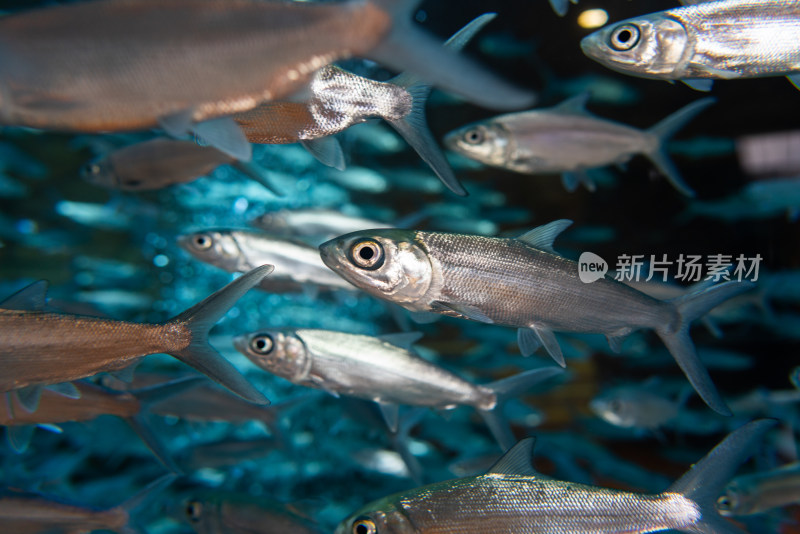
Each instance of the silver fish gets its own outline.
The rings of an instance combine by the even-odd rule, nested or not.
[[[794,462],[774,470],[736,477],[725,487],[724,494],[717,499],[717,508],[722,515],[729,516],[758,514],[774,508],[800,503],[800,463]]]
[[[356,286],[375,296],[395,303],[415,312],[430,312],[518,328],[518,342],[523,355],[532,354],[541,344],[562,367],[564,359],[553,331],[604,333],[613,349],[618,350],[624,337],[637,329],[653,329],[665,344],[699,394],[711,408],[723,414],[730,413],[696,354],[688,332],[690,323],[723,301],[752,287],[749,283],[728,282],[672,301],[660,301],[606,276],[592,283],[581,282],[578,263],[555,254],[552,247],[553,239],[572,222],[561,220],[534,229],[515,239],[394,229],[361,231],[339,237],[320,245],[320,253],[325,264]]]
[[[345,165],[344,156],[338,142],[332,136],[342,132],[351,126],[378,117],[387,121],[418,153],[431,167],[444,184],[458,195],[467,194],[453,173],[426,124],[424,108],[432,87],[409,74],[402,74],[386,82],[380,82],[365,78],[332,65],[328,65],[318,70],[312,78],[308,88],[311,97],[305,102],[283,101],[267,102],[233,117],[242,129],[250,142],[271,144],[301,142],[318,160],[342,171]],[[443,46],[456,51],[461,50],[478,31],[494,18],[496,14],[485,14],[475,19],[450,38]]]
[[[118,371],[130,366],[148,354],[167,353],[195,368],[247,400],[262,404],[270,402],[226,360],[207,343],[207,335],[214,323],[242,296],[272,271],[272,265],[264,265],[254,269],[167,322],[159,324],[142,324],[42,311],[47,283],[39,282],[31,285],[0,303],[0,365],[4,369],[0,381],[0,392],[63,382],[91,376],[100,372]]]
[[[340,523],[335,534],[432,534],[437,533],[482,534],[486,533],[533,534],[645,533],[673,529],[683,532],[732,533],[742,531],[718,515],[714,503],[723,486],[773,425],[772,421],[761,420],[750,423],[733,432],[663,493],[653,494],[634,493],[553,479],[539,474],[530,466],[534,440],[530,438],[521,441],[495,464],[486,474],[431,484],[383,498],[368,504]]]
[[[270,279],[262,279],[261,288],[272,292],[300,291],[307,283],[322,289],[334,289],[353,290],[352,286],[335,274],[322,263],[315,248],[305,243],[250,230],[216,229],[186,235],[178,237],[178,244],[196,258],[229,272],[246,272],[258,265],[269,264],[274,265],[275,269]]]
[[[682,403],[666,397],[654,391],[651,385],[643,384],[639,386],[620,386],[605,392],[590,402],[590,409],[598,416],[612,425],[624,428],[656,430],[677,417]]]
[[[668,80],[680,80],[699,90],[709,90],[714,79],[736,79],[786,75],[796,85],[800,68],[800,49],[796,46],[800,36],[800,1],[716,0],[667,10],[629,19],[610,25],[587,36],[581,42],[581,48],[587,56],[616,71],[640,77]]]
[[[496,431],[499,427],[493,412],[504,399],[529,389],[532,385],[559,372],[555,367],[532,370],[488,385],[475,385],[416,355],[407,348],[420,334],[399,334],[377,337],[324,330],[297,329],[276,331],[269,330],[236,337],[233,342],[236,348],[261,368],[299,385],[321,389],[336,395],[340,394],[364,398],[379,403],[390,427],[397,427],[396,409],[398,404],[442,408],[452,408],[458,405],[472,406],[483,415],[505,449],[514,442],[505,431]]]
[[[291,210],[285,209],[266,213],[250,221],[251,225],[272,234],[287,237],[312,237],[325,236],[324,240],[353,231],[371,228],[388,228],[392,226],[373,219],[349,215],[337,210],[329,209],[312,209]]]
[[[250,146],[229,115],[251,109],[264,101],[284,98],[303,87],[313,72],[331,62],[353,56],[369,57],[393,69],[414,71],[423,78],[488,105],[523,106],[531,100],[531,95],[502,83],[466,59],[442,48],[439,42],[406,21],[418,1],[349,1],[330,4],[289,2],[178,0],[165,3],[158,0],[123,0],[111,2],[80,2],[12,14],[0,20],[0,120],[3,124],[75,131],[116,131],[162,127],[174,136],[192,130],[239,160],[250,158]]]
[[[666,154],[665,143],[676,131],[713,102],[710,97],[690,103],[646,131],[594,116],[586,111],[585,106],[590,94],[584,93],[563,102],[555,107],[508,114],[473,123],[448,133],[445,137],[445,144],[454,151],[485,164],[525,174],[561,173],[564,186],[572,192],[580,182],[593,192],[595,184],[586,173],[588,169],[624,163],[637,153],[647,156],[678,191],[692,197],[694,192],[683,180]]]

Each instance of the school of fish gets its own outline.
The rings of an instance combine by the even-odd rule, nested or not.
[[[800,359],[800,134],[792,108],[800,97],[800,2],[792,0],[640,0],[622,3],[557,0],[502,0],[495,3],[404,0],[79,0],[55,3],[0,3],[0,427],[0,532],[23,534],[89,533],[226,534],[640,533],[670,531],[716,534],[797,533],[800,522]]]

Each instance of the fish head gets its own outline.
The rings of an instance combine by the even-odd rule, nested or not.
[[[334,534],[408,534],[420,532],[400,510],[388,500],[392,497],[388,497],[367,505],[340,523]]]
[[[511,148],[511,137],[507,129],[499,121],[485,121],[470,124],[459,129],[454,130],[445,135],[444,144],[450,149],[469,158],[488,165],[503,167],[508,160]]]
[[[718,497],[716,503],[716,508],[719,513],[724,516],[744,515],[749,512],[747,493],[737,480],[732,480],[725,488],[723,494]]]
[[[310,369],[312,361],[304,342],[294,331],[264,330],[258,332],[234,337],[234,347],[259,367],[269,372],[295,382],[305,379]]]
[[[605,421],[615,426],[625,428],[629,428],[640,426],[641,422],[641,417],[640,410],[634,397],[623,390],[613,390],[590,401],[590,409],[599,417]]]
[[[610,25],[591,34],[582,39],[581,47],[585,55],[611,69],[623,73],[646,78],[675,79],[680,78],[683,66],[688,62],[693,48],[689,30],[681,21],[664,13],[655,13],[648,16],[630,19]]]
[[[210,502],[206,499],[198,497],[193,497],[185,501],[183,509],[185,517],[195,530],[202,533],[206,532],[210,532],[208,523],[214,514],[214,509],[216,509],[215,503]]]
[[[434,276],[434,271],[428,251],[417,232],[412,230],[390,229],[373,229],[354,232],[329,240],[319,246],[322,261],[331,269],[353,285],[375,296],[401,305],[409,309],[417,309],[413,306],[423,298],[431,286]]]
[[[101,157],[92,160],[83,165],[80,170],[80,177],[84,180],[92,184],[106,188],[118,188],[120,184],[118,179],[110,162],[107,158]]]
[[[229,272],[246,272],[255,266],[250,266],[239,246],[234,235],[230,232],[222,230],[207,230],[177,237],[177,241],[180,246],[196,258],[206,263],[212,264]]]
[[[283,213],[279,211],[275,212],[268,212],[261,215],[254,219],[251,224],[256,227],[277,235],[289,235],[291,229]]]

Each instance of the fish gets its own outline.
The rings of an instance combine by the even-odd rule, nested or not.
[[[45,534],[62,533],[79,534],[92,532],[96,530],[109,530],[125,534],[137,532],[131,524],[131,515],[134,510],[162,491],[173,482],[176,477],[170,474],[157,479],[129,499],[110,509],[95,509],[80,504],[68,502],[61,499],[36,493],[11,490],[0,491],[0,523],[6,531],[16,534]]]
[[[246,461],[257,461],[270,454],[277,448],[278,444],[275,438],[267,437],[259,439],[241,440],[230,439],[220,440],[208,443],[195,444],[180,451],[178,455],[178,463],[191,473],[201,469],[222,469],[240,464]]]
[[[379,403],[388,426],[394,432],[398,427],[398,404],[445,409],[463,405],[475,407],[484,418],[501,445],[506,448],[514,442],[495,411],[503,401],[529,389],[533,385],[560,372],[556,367],[535,369],[483,386],[477,386],[414,354],[410,349],[410,344],[421,336],[416,333],[395,334],[377,337],[326,330],[309,329],[265,330],[235,337],[233,345],[259,367],[299,385],[320,389],[336,396],[345,395],[367,399]]]
[[[339,210],[314,208],[289,210],[285,209],[265,213],[251,220],[250,225],[274,235],[286,237],[313,237],[324,236],[324,241],[336,236],[358,230],[370,228],[388,228],[394,226],[387,223],[372,219],[348,214]]]
[[[671,399],[658,392],[653,390],[653,384],[643,384],[639,386],[619,386],[605,392],[590,402],[590,408],[598,417],[615,426],[634,429],[644,429],[654,431],[665,425],[677,417],[684,401]]]
[[[615,71],[639,77],[672,81],[680,80],[696,90],[709,91],[715,79],[728,80],[780,76],[787,76],[796,87],[800,78],[800,52],[795,44],[800,38],[800,4],[794,1],[766,2],[759,0],[718,0],[697,3],[628,19],[607,26],[583,38],[580,44],[583,53],[588,57]]]
[[[81,168],[81,177],[88,182],[105,188],[126,191],[152,191],[176,184],[189,182],[208,174],[221,165],[230,165],[274,193],[279,194],[277,188],[269,180],[266,170],[252,162],[242,162],[211,146],[204,146],[192,141],[163,138],[159,137],[126,146],[94,159]]]
[[[323,530],[313,521],[293,510],[291,506],[263,496],[255,497],[249,494],[216,492],[206,491],[189,499],[185,506],[185,515],[192,528],[199,534],[265,534],[283,532],[297,534],[322,534]]]
[[[230,272],[245,272],[256,266],[268,263],[276,267],[270,279],[262,279],[259,287],[264,290],[275,292],[294,292],[302,290],[305,285],[310,284],[319,289],[353,291],[352,286],[340,278],[323,264],[316,249],[306,243],[251,230],[241,229],[211,229],[180,236],[176,239],[179,245],[197,259]]]
[[[263,265],[250,271],[187,310],[164,323],[156,324],[136,323],[43,311],[47,284],[43,281],[32,284],[0,303],[0,363],[4,371],[0,381],[0,393],[79,379],[103,372],[119,371],[136,363],[149,354],[166,353],[197,369],[241,397],[259,405],[270,402],[226,360],[207,343],[207,333],[216,321],[242,296],[273,270],[272,265]]]
[[[738,476],[725,486],[724,492],[717,500],[717,510],[724,516],[736,516],[757,514],[765,512],[774,508],[800,503],[800,463],[795,462],[773,470]]]
[[[642,154],[649,158],[675,189],[687,196],[694,196],[694,192],[684,181],[666,154],[665,143],[681,127],[714,102],[713,98],[705,98],[690,103],[647,130],[642,130],[592,115],[584,109],[590,95],[585,93],[566,100],[557,106],[502,115],[467,125],[450,132],[444,138],[445,145],[453,151],[485,164],[524,174],[560,173],[566,190],[574,191],[580,182],[593,192],[597,187],[586,171],[595,168],[624,163],[636,154]]]
[[[341,170],[345,168],[344,155],[338,143],[332,136],[371,118],[381,118],[388,122],[419,154],[431,167],[444,184],[457,195],[465,196],[466,192],[453,173],[426,125],[425,105],[432,88],[412,75],[402,74],[386,82],[375,81],[355,74],[333,65],[327,65],[314,73],[308,88],[311,97],[305,102],[269,101],[233,117],[251,143],[282,144],[299,142],[323,163]],[[476,18],[445,42],[444,47],[459,52],[481,28],[496,16],[492,13]]]
[[[623,339],[638,328],[655,330],[700,396],[714,410],[722,414],[731,414],[696,354],[689,333],[690,323],[727,299],[753,288],[751,283],[731,281],[669,301],[657,300],[605,275],[590,284],[581,281],[578,263],[556,254],[552,247],[554,238],[570,225],[572,221],[561,219],[536,228],[516,238],[501,238],[398,229],[360,231],[335,238],[319,246],[322,261],[350,283],[372,295],[399,305],[413,312],[431,312],[485,323],[518,327],[518,344],[523,355],[530,355],[541,345],[563,367],[565,362],[554,331],[605,334],[613,350],[619,350]]]
[[[237,159],[248,161],[252,149],[229,115],[251,109],[264,101],[281,99],[301,89],[316,70],[332,62],[354,56],[368,58],[400,71],[408,70],[441,87],[473,99],[476,103],[508,109],[529,104],[534,94],[507,85],[463,57],[442,48],[438,41],[409,23],[417,1],[350,1],[331,4],[233,0],[178,0],[166,4],[158,0],[123,0],[112,2],[79,2],[13,13],[0,21],[0,81],[0,120],[1,124],[46,129],[85,132],[139,130],[160,126],[173,136],[192,131]]]
[[[83,381],[73,383],[78,395],[68,396],[45,389],[36,401],[35,409],[31,411],[18,399],[12,395],[9,401],[0,405],[0,425],[6,426],[6,436],[12,448],[17,452],[25,451],[35,426],[49,427],[66,422],[84,422],[93,420],[102,415],[113,415],[126,420],[153,452],[162,464],[173,472],[181,472],[170,457],[166,448],[150,429],[145,418],[145,412],[152,404],[181,393],[196,386],[199,377],[190,376],[185,378],[156,385],[136,391],[123,392],[115,391]]]
[[[720,199],[704,201],[693,200],[687,207],[685,211],[679,218],[679,222],[684,222],[696,217],[707,217],[729,222],[751,219],[766,219],[784,215],[788,220],[795,221],[800,217],[800,177],[787,177],[759,181],[750,183],[730,195]]]
[[[382,534],[456,532],[465,534],[490,532],[523,534],[548,532],[577,534],[597,532],[612,533],[638,532],[643,533],[673,529],[683,532],[743,532],[717,513],[714,503],[721,489],[738,467],[753,451],[774,422],[766,419],[749,423],[733,432],[664,492],[655,494],[635,493],[559,480],[541,475],[530,466],[535,438],[526,438],[509,451],[485,474],[440,482],[401,492],[367,504],[339,524],[335,534]]]

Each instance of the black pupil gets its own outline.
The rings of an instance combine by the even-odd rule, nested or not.
[[[359,250],[359,255],[362,259],[367,260],[368,260],[372,259],[374,255],[374,251],[371,247],[365,246]]]
[[[198,246],[205,246],[206,244],[206,238],[201,236],[196,238],[196,242]]]
[[[632,37],[632,33],[631,31],[627,29],[622,29],[618,34],[618,40],[622,43],[627,43]]]
[[[369,529],[364,523],[357,525],[355,530],[356,534],[369,534]]]
[[[264,350],[267,346],[267,342],[263,339],[257,339],[255,343],[257,349],[262,350]]]
[[[468,137],[470,141],[475,142],[479,141],[480,137],[479,133],[476,131],[471,131],[468,135]]]

